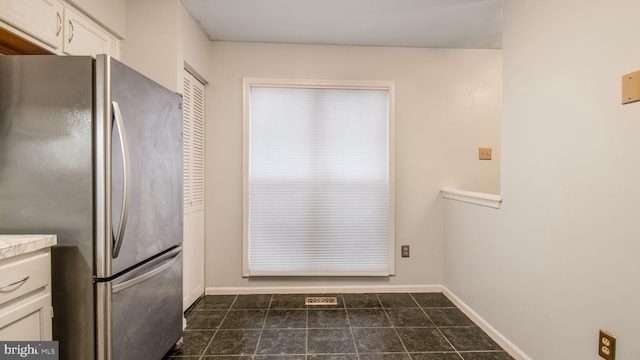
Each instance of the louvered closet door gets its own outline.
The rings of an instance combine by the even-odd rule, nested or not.
[[[204,174],[204,152],[205,86],[194,76],[184,69],[183,100],[184,126],[183,130],[184,152],[184,270],[183,308],[187,308],[204,293]]]
[[[204,85],[185,69],[184,82],[183,104],[184,120],[184,200],[185,213],[190,212],[203,210],[204,202]]]

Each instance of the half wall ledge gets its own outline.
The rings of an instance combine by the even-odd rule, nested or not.
[[[441,191],[442,197],[445,199],[460,201],[477,205],[489,207],[498,209],[501,207],[502,197],[501,195],[483,193],[468,191],[461,190],[450,188],[442,188]]]

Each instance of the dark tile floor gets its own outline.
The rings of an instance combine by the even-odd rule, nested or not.
[[[338,306],[304,306],[305,295],[232,295],[203,297],[188,314],[183,348],[168,354],[164,359],[256,360],[513,360],[496,343],[459,310],[442,293],[401,293],[397,294],[334,294],[338,299]]]

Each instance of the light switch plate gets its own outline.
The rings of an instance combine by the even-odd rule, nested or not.
[[[638,101],[640,101],[640,70],[632,73],[626,74],[622,76],[622,104],[626,104]]]
[[[491,160],[492,156],[492,148],[479,148],[479,160]]]

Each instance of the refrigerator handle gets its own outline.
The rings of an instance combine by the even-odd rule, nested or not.
[[[131,279],[125,281],[119,284],[112,286],[112,293],[114,294],[147,280],[156,275],[160,274],[168,268],[172,266],[180,259],[179,255],[181,254],[182,250],[181,248],[176,249],[176,250],[169,252],[161,259],[163,260],[161,264],[155,268],[143,274],[137,276]]]
[[[117,258],[119,254],[124,234],[126,228],[128,208],[128,195],[130,176],[129,155],[126,136],[121,112],[117,102],[113,101],[112,103],[114,119],[114,125],[117,129],[119,137],[122,156],[123,183],[122,202],[119,222],[116,232],[112,232],[113,236],[113,258]]]

